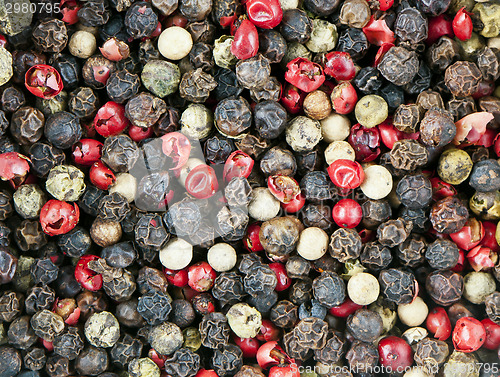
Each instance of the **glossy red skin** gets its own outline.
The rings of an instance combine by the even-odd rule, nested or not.
[[[15,189],[24,182],[30,170],[30,166],[29,163],[31,162],[29,158],[19,153],[15,152],[8,152],[0,154],[0,178],[4,181],[10,181]]]
[[[338,159],[333,162],[327,169],[328,174],[332,182],[338,187],[352,189],[359,187],[364,180],[365,176],[363,169],[358,162],[345,159]]]
[[[363,306],[355,303],[349,298],[345,298],[347,299],[340,305],[335,307],[330,308],[329,311],[330,314],[336,317],[342,318],[346,318],[357,310],[363,308]]]
[[[42,344],[47,351],[52,352],[54,348],[53,343],[51,342],[49,342],[41,338],[40,339],[40,340]]]
[[[152,347],[148,352],[148,357],[161,369],[163,369],[167,358],[166,356],[158,354]]]
[[[78,164],[84,166],[90,166],[99,161],[102,155],[102,151],[103,143],[97,140],[88,138],[86,139],[81,139],[76,143],[72,146],[73,154],[72,152],[73,160]]]
[[[186,179],[185,184],[186,190],[189,194],[198,199],[204,199],[212,197],[217,191],[219,187],[217,178],[215,172],[213,168],[207,165],[199,165],[190,171]]]
[[[58,95],[63,90],[64,86],[60,74],[54,67],[43,64],[38,64],[29,68],[25,75],[25,86],[30,93],[40,98],[46,99],[50,99]]]
[[[271,29],[279,25],[281,21],[283,16],[283,12],[280,5],[279,0],[246,0],[246,8],[248,17],[252,23],[256,26],[260,28],[267,29]]]
[[[205,292],[211,289],[213,285],[214,281],[216,277],[216,273],[212,267],[206,262],[198,262],[188,268],[188,285],[193,289],[198,292]]]
[[[497,350],[500,346],[500,325],[499,325],[488,318],[481,320],[486,332],[486,339],[483,345],[484,348],[491,350]]]
[[[482,271],[488,270],[494,267],[498,259],[497,253],[486,247],[480,245],[470,250],[467,255],[467,259],[472,268],[477,272]]]
[[[136,142],[153,137],[154,132],[152,128],[151,127],[147,128],[144,128],[133,125],[130,125],[128,129],[128,133],[130,138]]]
[[[254,160],[247,154],[239,150],[237,150],[230,154],[228,158],[225,163],[223,173],[223,179],[227,182],[231,181],[232,178],[237,177],[243,177],[248,178],[251,172],[254,165]]]
[[[386,11],[392,7],[394,3],[394,0],[378,0],[378,9],[382,11]]]
[[[300,192],[300,188],[298,182],[293,178],[288,176],[280,175],[274,175],[267,178],[269,179],[267,181],[268,188],[272,195],[282,203],[288,203],[294,199]]]
[[[372,15],[370,20],[366,26],[362,28],[362,30],[366,37],[369,43],[379,46],[381,46],[385,43],[394,43],[396,39],[394,33],[388,26],[384,19],[380,19],[376,20]]]
[[[100,258],[95,255],[87,255],[83,255],[78,261],[75,267],[74,276],[78,283],[85,289],[92,291],[97,291],[101,289],[103,282],[102,275],[95,272],[88,267],[88,262],[96,260]]]
[[[281,348],[276,341],[268,341],[259,347],[256,358],[258,364],[261,368],[266,369],[276,365],[280,364],[280,357],[276,356],[282,356],[286,357],[286,354]]]
[[[233,336],[234,343],[242,350],[244,359],[245,358],[252,358],[252,359],[256,357],[258,349],[260,345],[259,341],[254,338],[242,338],[235,336]]]
[[[61,0],[60,4],[61,14],[63,15],[62,20],[64,22],[69,25],[71,25],[76,24],[79,20],[79,18],[77,14],[81,7],[78,3],[77,1],[73,0],[65,1],[67,0]]]
[[[353,111],[358,100],[357,92],[351,83],[346,81],[341,83],[334,88],[331,94],[332,107],[335,112],[343,115],[351,113]]]
[[[355,201],[351,199],[342,199],[334,205],[332,212],[333,219],[338,226],[345,228],[355,228],[361,222],[363,215],[361,206]]]
[[[260,242],[259,235],[261,224],[259,223],[253,223],[248,226],[245,238],[243,240],[243,246],[250,252],[256,252],[263,251],[264,249]]]
[[[5,36],[1,34],[0,35],[0,46],[4,47],[5,49],[7,46],[7,40]]]
[[[129,126],[129,122],[125,115],[125,107],[113,101],[109,101],[99,109],[93,121],[93,125],[97,133],[104,137],[107,137],[120,134]]]
[[[305,98],[306,94],[296,87],[291,84],[287,83],[284,90],[282,91],[280,101],[282,105],[286,108],[288,112],[292,114],[296,114],[300,112],[302,108],[303,102]]]
[[[485,232],[484,236],[481,241],[481,245],[489,248],[493,251],[496,252],[500,252],[500,247],[497,242],[495,236],[496,229],[497,225],[494,223],[490,221],[483,221],[482,224],[483,228]]]
[[[188,274],[187,270],[183,269],[184,270],[173,270],[165,268],[164,267],[163,271],[167,279],[168,283],[177,287],[184,287],[189,284],[188,283]]]
[[[271,321],[267,319],[263,319],[262,321],[262,325],[260,331],[256,336],[256,339],[263,342],[276,341],[280,339],[281,332],[279,328]]]
[[[179,169],[186,164],[189,158],[189,155],[191,151],[191,144],[188,138],[183,134],[179,132],[171,132],[166,134],[161,137],[162,141],[162,152],[172,160],[172,166],[168,169]]]
[[[336,80],[341,81],[345,81],[352,80],[355,76],[356,72],[355,68],[354,63],[349,53],[337,51],[332,51],[334,52],[327,53],[325,57],[326,61],[325,64],[324,73],[332,77]]]
[[[452,38],[454,37],[454,34],[452,25],[452,21],[448,15],[442,14],[436,17],[429,17],[428,22],[428,36],[426,40],[426,44],[430,45],[436,42],[440,37],[445,36]]]
[[[378,344],[379,360],[381,365],[395,372],[402,372],[413,363],[413,351],[410,345],[404,339],[394,336],[389,336],[380,340]]]
[[[444,341],[444,340],[448,339],[451,334],[452,327],[447,313],[445,309],[441,307],[436,307],[431,309],[427,317],[426,322],[426,327],[428,331],[432,334],[434,338]]]
[[[471,18],[469,14],[463,6],[456,14],[453,20],[452,24],[453,30],[455,37],[462,41],[470,39],[472,34],[473,26]]]
[[[453,344],[455,349],[462,352],[468,353],[476,351],[484,344],[486,337],[486,331],[482,323],[473,317],[461,317],[457,322],[453,331],[452,338]]]
[[[215,371],[213,370],[208,370],[201,368],[197,373],[195,377],[219,377]]]
[[[453,196],[457,194],[457,192],[453,185],[450,184],[443,181],[437,177],[432,177],[430,179],[433,191],[433,200],[438,201],[444,198],[449,196]]]
[[[298,194],[298,195],[293,198],[290,202],[286,203],[281,203],[281,206],[286,213],[296,213],[302,209],[305,204],[306,198],[305,200],[305,196],[301,193]]]
[[[348,140],[355,151],[356,155],[356,160],[362,162],[367,162],[375,160],[380,154],[380,134],[377,127],[370,128],[366,128],[359,124],[356,124],[351,127],[351,131]]]
[[[285,74],[285,80],[299,89],[307,93],[311,92],[319,88],[324,83],[325,79],[322,68],[319,64],[312,62],[305,58],[299,57],[294,59],[287,64],[287,70]]]
[[[476,143],[476,145],[485,146],[483,147],[489,148],[494,145],[496,137],[499,135],[495,130],[487,128],[485,132]]]
[[[40,221],[43,231],[50,236],[52,236],[64,234],[72,230],[77,224],[79,220],[79,209],[76,203],[69,203],[53,199],[46,202],[42,208],[40,214]]]
[[[464,227],[461,228],[458,232],[450,234],[450,238],[454,241],[457,246],[462,249],[468,251],[478,246],[485,235],[485,231],[483,226],[481,222],[477,220],[473,219],[474,220],[469,219]]]
[[[300,373],[297,364],[293,363],[294,364],[284,365],[280,365],[272,367],[269,372],[269,377],[300,377]]]
[[[97,187],[102,190],[108,190],[110,186],[114,184],[116,180],[115,176],[111,169],[110,169],[101,161],[96,161],[92,166],[89,171],[89,178],[92,184],[93,184]]]
[[[251,21],[247,20],[243,20],[236,31],[235,35],[230,48],[232,54],[241,60],[250,58],[256,55],[258,51],[259,47],[259,39],[257,30],[255,26]]]
[[[406,133],[399,130],[390,122],[385,121],[376,127],[379,129],[380,137],[384,145],[391,150],[395,142],[401,140],[405,139],[409,139],[418,140],[419,136],[419,132],[413,133]]]
[[[277,284],[275,288],[276,291],[279,292],[283,291],[289,288],[292,282],[290,278],[288,277],[285,266],[281,263],[276,262],[274,263],[270,263],[269,266],[274,272],[277,278],[278,283]]]
[[[457,272],[459,273],[465,270],[467,262],[467,260],[465,256],[465,251],[461,249],[459,249],[459,258],[457,264],[451,269],[453,272]]]

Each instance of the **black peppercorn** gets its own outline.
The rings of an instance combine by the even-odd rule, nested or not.
[[[132,360],[141,356],[143,347],[143,343],[138,339],[134,338],[128,334],[125,334],[121,339],[117,341],[113,347],[111,348],[110,355],[112,363],[118,366],[122,367],[128,365]]]
[[[53,344],[55,353],[61,356],[68,358],[69,360],[73,360],[77,358],[77,357],[83,349],[84,345],[83,337],[78,328],[74,327],[68,327],[68,329],[63,333],[55,337]]]
[[[443,271],[436,271],[427,276],[425,285],[427,293],[438,305],[448,306],[457,301],[462,297],[464,286],[464,282],[462,276],[449,270]]]
[[[92,88],[86,87],[82,87],[76,89],[70,93],[68,103],[68,110],[79,118],[84,119],[92,118],[96,113],[98,109],[98,99]]]
[[[18,88],[14,86],[10,86],[5,88],[2,93],[0,99],[1,106],[3,111],[9,113],[13,113],[26,104],[25,94]],[[5,121],[2,119],[1,123],[3,126]],[[0,127],[0,128],[4,130],[4,127]],[[5,117],[5,114],[3,114],[3,118]]]
[[[30,325],[30,316],[22,316],[15,319],[9,326],[7,333],[9,344],[13,346],[18,349],[25,350],[29,348],[35,344],[38,338],[35,334]]]
[[[221,100],[218,104],[214,112],[215,124],[217,128],[223,135],[231,137],[237,137],[252,125],[252,114],[251,109],[248,103],[242,96],[238,97],[231,97]]]
[[[56,298],[55,291],[50,287],[46,285],[38,285],[40,286],[35,286],[28,290],[25,303],[26,309],[27,314],[34,314],[39,311],[45,309],[51,309],[54,303]]]
[[[62,21],[56,18],[43,21],[36,27],[32,30],[32,38],[35,45],[40,51],[57,53],[62,51],[67,46],[68,38],[66,24]]]
[[[269,60],[259,53],[257,55],[248,59],[239,61],[236,65],[236,73],[239,83],[245,88],[251,90],[263,88],[268,82],[270,78],[271,69]]]
[[[397,197],[401,202],[402,204],[411,209],[418,209],[427,207],[430,203],[432,199],[432,188],[430,180],[422,174],[416,174],[414,175],[405,175],[398,183],[396,190]]]
[[[220,346],[228,344],[230,328],[227,320],[226,316],[221,313],[217,312],[213,312],[204,316],[199,325],[199,329],[201,336],[202,345],[212,349],[216,349]]]
[[[424,371],[430,372],[436,368],[440,366],[446,361],[449,354],[449,348],[447,343],[441,340],[433,339],[426,337],[416,344],[414,356],[414,359],[418,366],[422,367]]]
[[[69,148],[78,141],[79,141],[82,136],[82,130],[78,118],[69,112],[62,111],[49,116],[45,123],[44,134],[48,141],[53,144],[56,148],[63,149]]]
[[[292,9],[284,10],[282,20],[280,28],[281,35],[289,42],[293,42],[304,43],[308,41],[312,32],[312,23],[311,19],[307,16],[306,12],[300,9],[294,8]]]
[[[427,249],[425,253],[425,257],[427,261],[432,268],[441,270],[453,268],[458,262],[459,256],[459,250],[456,244],[450,240],[442,239],[438,239],[430,244]]]
[[[334,272],[326,271],[321,273],[321,274],[318,278],[314,279],[312,287],[314,297],[323,305],[328,308],[339,305],[343,303],[346,297],[346,289],[344,281]]]
[[[260,163],[260,167],[263,173],[267,176],[281,174],[279,175],[294,176],[297,170],[297,165],[296,160],[292,152],[286,149],[276,146],[268,150],[261,159]]]
[[[367,309],[358,309],[356,312],[348,317],[346,323],[346,328],[353,337],[362,341],[371,343],[377,340],[384,331],[382,318],[377,312]]]
[[[102,348],[98,348],[90,346],[84,349],[78,356],[75,362],[75,368],[77,372],[81,375],[89,375],[94,376],[104,372],[108,369],[109,362],[109,358],[106,350]]]
[[[35,284],[42,284],[46,285],[49,284],[57,279],[59,268],[54,264],[50,258],[44,258],[42,259],[37,259],[36,262],[31,265],[31,274]]]
[[[172,308],[170,304],[172,300],[169,295],[160,291],[153,290],[147,293],[140,297],[138,303],[137,310],[142,317],[146,320],[149,325],[157,325],[167,320],[169,314]]]
[[[0,346],[0,376],[5,377],[12,377],[17,376],[21,369],[22,363],[21,353],[14,348],[6,346]]]
[[[108,22],[110,15],[110,11],[108,1],[104,0],[89,0],[82,5],[77,14],[78,18],[82,20],[82,24],[86,26],[93,27],[104,25]]]
[[[4,322],[10,322],[22,313],[24,305],[24,296],[20,293],[12,291],[4,291],[0,297],[0,319]]]
[[[431,209],[430,220],[434,229],[438,232],[447,234],[459,231],[465,224],[469,216],[468,208],[457,198],[453,196],[449,196],[436,202]]]
[[[411,302],[416,294],[417,282],[413,274],[410,272],[399,269],[390,268],[390,269],[380,271],[379,281],[383,294],[388,300],[397,304],[407,304]]]
[[[1,246],[0,249],[0,284],[5,284],[10,282],[14,276],[15,272],[16,272],[18,259],[10,253],[10,250],[6,247]]]
[[[45,365],[46,361],[46,357],[45,353],[43,349],[39,347],[33,347],[25,352],[23,359],[23,365],[28,369],[32,371],[37,371],[42,369]]]
[[[382,79],[380,76],[380,72],[374,67],[362,67],[357,74],[353,80],[353,84],[364,94],[372,94],[378,90],[382,85]]]
[[[138,39],[150,36],[156,28],[158,24],[158,15],[155,13],[151,4],[147,2],[136,2],[130,7],[128,9],[125,15],[124,24],[129,35],[136,39]]]
[[[354,61],[357,61],[364,57],[369,47],[369,44],[365,34],[363,33],[361,29],[353,28],[348,28],[340,33],[338,44],[336,48],[339,51],[343,51],[349,53],[351,57]]]
[[[329,251],[331,256],[335,258],[343,264],[349,260],[358,258],[361,252],[362,244],[361,238],[359,234],[354,229],[342,228],[338,228],[331,236]]]

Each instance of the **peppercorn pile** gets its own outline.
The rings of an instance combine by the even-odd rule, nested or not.
[[[335,377],[392,375],[410,377],[498,376],[500,358],[500,86],[500,4],[495,1],[449,0],[41,0],[3,0],[0,9],[0,377],[75,376],[121,377]]]

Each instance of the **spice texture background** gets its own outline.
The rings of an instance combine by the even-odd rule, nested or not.
[[[0,0],[0,377],[376,377],[498,377],[500,371],[500,2],[491,0]]]

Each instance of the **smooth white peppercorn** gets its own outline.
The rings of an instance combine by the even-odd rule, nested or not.
[[[339,114],[335,113],[331,113],[328,117],[320,121],[323,140],[328,143],[345,140],[349,136],[351,125],[350,120],[344,115]]]
[[[329,144],[325,150],[324,154],[326,163],[329,165],[335,161],[339,159],[345,159],[353,161],[355,160],[355,152],[352,146],[348,142],[344,141],[334,141]]]
[[[310,227],[303,230],[300,234],[299,239],[297,245],[297,253],[302,257],[307,260],[316,260],[322,257],[326,252],[328,248],[329,238],[327,234],[323,229],[316,227]]]
[[[249,204],[248,209],[249,215],[256,220],[261,221],[267,221],[277,216],[280,210],[280,203],[271,193],[268,188],[264,187],[258,187],[253,190],[252,195],[252,199]]]
[[[235,266],[237,261],[237,257],[236,250],[230,245],[226,243],[217,243],[211,247],[208,251],[207,256],[207,260],[214,270],[218,272],[223,272],[231,270]]]
[[[183,28],[176,26],[171,26],[163,31],[160,35],[158,39],[158,49],[161,54],[166,58],[172,60],[179,60],[183,58],[189,54],[193,45],[193,42],[191,34]]]
[[[384,167],[380,165],[372,165],[364,168],[365,178],[363,182],[360,187],[361,190],[368,198],[376,200],[384,198],[390,194],[393,187],[393,179],[391,173]]]
[[[492,293],[496,291],[496,285],[495,281],[493,277],[490,273],[484,272],[479,272],[473,271],[464,276],[464,284],[463,297],[469,301],[474,304],[480,304],[484,303],[486,297]]]
[[[368,273],[362,272],[358,273],[350,278],[347,284],[347,290],[349,298],[355,303],[359,305],[368,305],[376,301],[379,295],[380,291],[380,286],[378,281],[376,277]]]
[[[183,239],[179,238],[174,238],[169,241],[159,252],[159,259],[162,265],[166,268],[174,270],[179,270],[184,268],[188,266],[192,259],[193,255],[193,249],[192,245]]]
[[[132,175],[128,173],[120,173],[116,175],[116,179],[114,185],[109,188],[109,193],[111,194],[115,192],[119,193],[126,198],[129,203],[133,202],[135,197],[137,189],[137,182],[136,178]]]
[[[287,142],[295,152],[304,152],[312,150],[322,139],[320,122],[304,116],[298,116],[288,123],[285,133]]]
[[[208,108],[201,104],[191,104],[182,113],[180,121],[182,133],[192,139],[203,139],[210,135],[214,123],[214,118],[212,112]]]
[[[86,59],[90,57],[95,53],[97,45],[96,42],[96,37],[91,33],[87,31],[76,31],[71,37],[68,46],[70,53],[74,56],[79,58]]]
[[[398,315],[402,323],[408,326],[412,327],[421,325],[427,317],[429,311],[427,305],[421,297],[416,297],[414,301],[408,304],[402,304],[398,305]]]
[[[240,338],[254,338],[259,332],[262,325],[262,317],[260,312],[246,303],[237,303],[230,308],[226,315],[231,330]]]
[[[280,4],[281,7],[283,11],[290,9],[293,9],[298,8],[299,4],[299,0],[279,0]]]
[[[355,107],[355,115],[358,122],[363,126],[367,128],[371,128],[376,126],[381,123],[387,118],[388,114],[388,106],[386,101],[381,97],[377,95],[367,95],[358,100]]]

